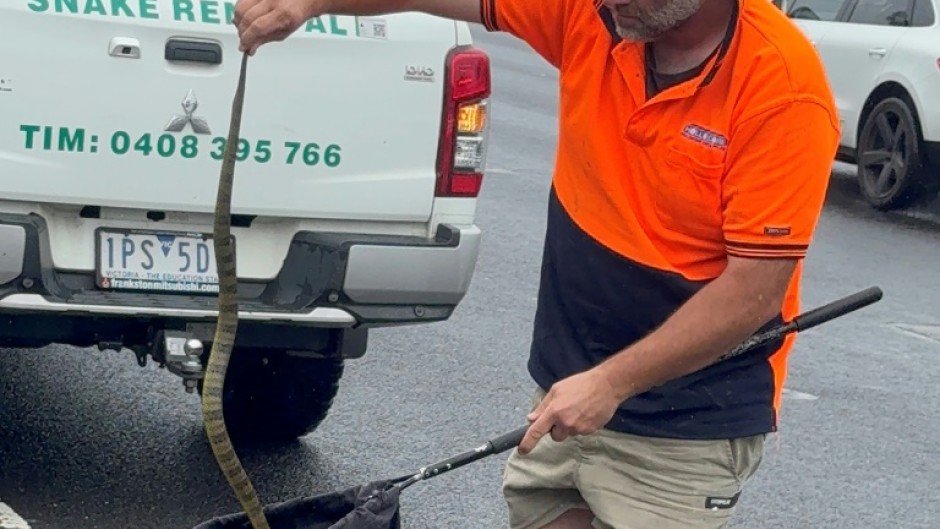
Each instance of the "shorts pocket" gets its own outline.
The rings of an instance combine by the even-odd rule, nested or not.
[[[729,517],[742,486],[733,468],[731,452],[727,440],[690,440],[642,437],[605,431],[599,436],[600,450],[587,461],[582,477],[582,492],[589,504],[605,512],[595,512],[612,527],[619,526],[615,521],[629,515],[645,513],[651,517],[645,527],[708,527],[715,522]],[[687,523],[694,519],[698,521],[687,525],[680,524],[676,517]],[[675,525],[661,524],[667,519],[674,519]],[[720,505],[722,501],[732,503],[723,509]],[[720,508],[712,509],[711,504],[718,504]]]
[[[666,492],[677,498],[684,497],[687,504],[694,505],[704,496],[738,490],[739,484],[731,462],[732,455],[727,440],[693,440],[647,437],[602,430],[599,436],[601,464],[607,471],[646,487]]]
[[[764,445],[766,437],[765,433],[759,435],[737,438],[728,440],[729,464],[729,469],[736,477],[741,487],[755,474],[761,463],[763,458]]]

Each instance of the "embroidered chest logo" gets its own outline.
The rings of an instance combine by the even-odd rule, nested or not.
[[[718,133],[695,124],[687,124],[682,131],[683,136],[692,140],[717,149],[726,150],[728,142],[726,137]]]

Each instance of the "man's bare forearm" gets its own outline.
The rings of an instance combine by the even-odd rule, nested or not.
[[[759,262],[741,262],[703,288],[678,310],[658,329],[643,339],[608,359],[597,368],[609,381],[621,401],[651,388],[708,366],[729,350],[747,338],[779,313],[795,263],[792,259]]]
[[[421,0],[315,0],[320,6],[320,11],[326,14],[358,16],[367,16],[393,14],[408,11],[418,11],[412,6]]]
[[[480,23],[480,11],[479,0],[315,0],[322,5],[321,12],[337,15],[366,16],[376,16],[410,11],[419,12],[451,19],[476,23]]]
[[[392,14],[408,11],[415,11],[454,20],[481,23],[480,0],[237,0],[233,21],[240,35],[240,49],[253,56],[259,46],[269,42],[285,40],[307,20],[314,17],[333,14],[338,15],[370,16]]]

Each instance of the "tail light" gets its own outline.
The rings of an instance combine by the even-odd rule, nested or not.
[[[481,189],[486,152],[488,121],[487,100],[491,92],[491,82],[489,58],[482,50],[466,46],[453,49],[448,54],[445,69],[444,110],[437,166],[436,197],[477,197]]]

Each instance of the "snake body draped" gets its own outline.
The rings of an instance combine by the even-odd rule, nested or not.
[[[224,421],[222,404],[223,386],[238,327],[238,311],[235,243],[231,233],[231,205],[236,155],[239,139],[248,56],[246,52],[242,58],[237,88],[233,101],[229,129],[224,151],[216,201],[213,232],[213,240],[219,279],[218,314],[214,337],[203,381],[202,398],[202,408],[205,430],[217,462],[254,529],[270,529],[257,494],[234,449]]]

